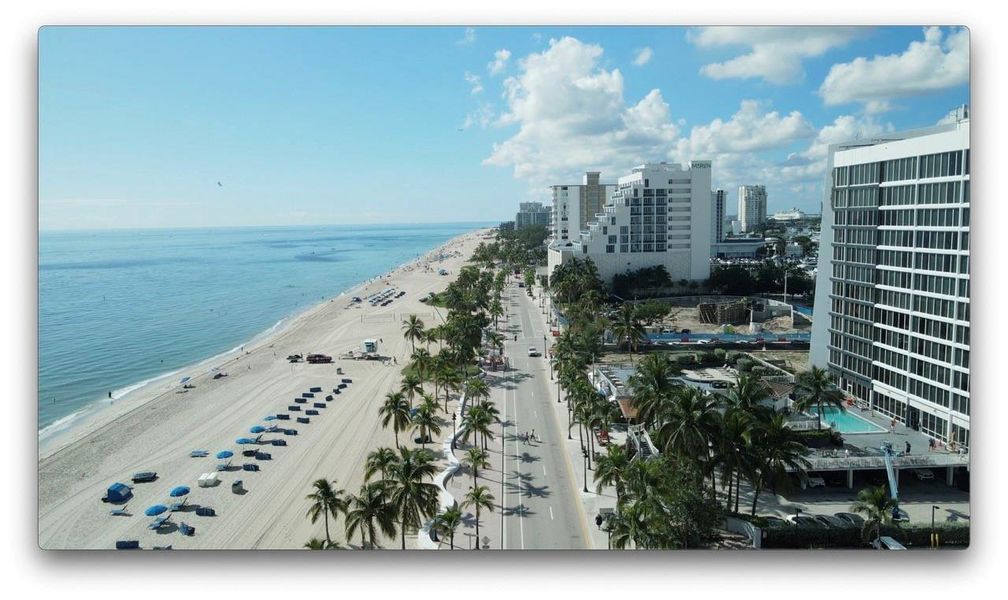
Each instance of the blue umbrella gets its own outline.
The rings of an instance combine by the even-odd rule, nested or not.
[[[235,443],[242,445],[247,444],[251,444],[255,443],[255,441],[251,439],[242,437],[244,438],[238,438]]]
[[[276,420],[276,416],[274,415],[269,415],[264,418],[265,421],[271,421]]]
[[[226,451],[221,451],[216,454],[216,458],[218,459],[222,459],[229,458],[233,456],[233,452],[228,450],[224,450]]]
[[[148,507],[145,511],[145,516],[156,516],[161,514],[167,511],[169,509],[164,505],[159,504]]]
[[[256,434],[260,433],[265,432],[265,428],[261,426],[257,425],[250,428],[250,433]]]
[[[185,376],[187,377],[183,377],[180,381],[181,384],[184,384],[188,382],[191,378],[190,376]]]
[[[178,486],[170,490],[170,497],[179,497],[187,495],[190,493],[190,488],[186,486]]]

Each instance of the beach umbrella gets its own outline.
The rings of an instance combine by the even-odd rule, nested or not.
[[[265,421],[271,421],[276,420],[276,416],[274,415],[269,415],[264,418]]]
[[[180,381],[181,384],[184,384],[188,382],[192,378],[189,376],[185,376],[187,377],[183,377]]]
[[[250,428],[250,433],[256,434],[265,432],[265,428],[259,425],[257,425]]]
[[[145,516],[156,516],[161,514],[167,511],[169,509],[164,505],[159,504],[148,507],[145,511]]]
[[[229,458],[233,456],[233,452],[228,450],[224,450],[226,451],[221,451],[216,454],[216,458],[218,459],[222,459]]]
[[[178,486],[170,490],[170,497],[181,497],[190,494],[190,488],[186,486]]]
[[[235,443],[242,445],[255,443],[255,441],[251,439],[242,437],[244,438],[238,438]]]

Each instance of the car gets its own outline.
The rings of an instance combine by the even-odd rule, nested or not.
[[[773,516],[764,517],[768,528],[784,528],[789,525],[783,520],[777,517]]]
[[[854,513],[844,512],[834,513],[834,516],[840,519],[845,521],[851,525],[860,527],[865,523],[864,519],[859,515]]]
[[[820,523],[830,528],[845,528],[852,527],[850,523],[835,516],[829,515],[813,515],[813,518]]]
[[[825,487],[825,481],[823,477],[812,476],[808,476],[806,479],[807,487],[811,488],[818,487]]]
[[[893,550],[906,550],[907,548],[894,539],[888,536],[881,536],[870,543],[871,546],[876,549]]]
[[[679,332],[682,334],[690,334],[691,332],[692,331],[688,328],[684,328]]]
[[[898,523],[909,522],[910,520],[908,513],[904,510],[897,507],[892,509],[892,521]]]
[[[934,473],[929,469],[914,469],[914,473],[918,480],[923,481],[934,480]]]
[[[146,471],[142,472],[134,473],[132,477],[132,482],[136,483],[149,482],[155,481],[157,478],[157,473],[150,471]]]
[[[529,347],[528,352],[528,356],[531,357],[538,357],[541,355],[539,351],[534,347]]]
[[[785,518],[785,521],[795,526],[815,528],[823,529],[827,526],[809,516],[790,515]]]

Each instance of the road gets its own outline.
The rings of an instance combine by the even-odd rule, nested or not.
[[[538,304],[525,293],[525,289],[511,286],[506,290],[508,319],[505,352],[510,361],[510,369],[505,375],[503,390],[505,406],[500,415],[504,422],[505,456],[503,549],[589,549],[587,533],[570,460],[565,450],[566,423],[559,424],[549,396],[550,374],[544,351],[544,332]],[[523,442],[519,435],[534,430],[539,441]],[[528,356],[529,346],[534,346],[541,355],[536,357]]]

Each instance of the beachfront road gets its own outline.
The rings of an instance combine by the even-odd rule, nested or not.
[[[505,351],[511,367],[504,375],[504,393],[506,409],[500,412],[504,425],[504,526],[503,549],[586,549],[588,536],[575,484],[574,468],[565,450],[566,423],[559,424],[549,395],[550,373],[544,350],[544,334],[541,316],[532,312],[540,310],[538,304],[528,297],[524,289],[512,285],[506,290],[507,328]],[[533,430],[540,441],[523,442],[520,435]],[[527,352],[534,346],[541,356],[531,358]]]

